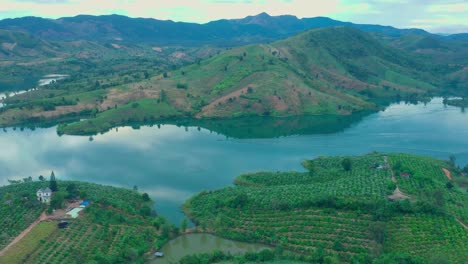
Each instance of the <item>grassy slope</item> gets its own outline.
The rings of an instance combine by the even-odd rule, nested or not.
[[[11,263],[76,263],[93,261],[102,262],[142,262],[147,258],[143,255],[150,251],[158,236],[158,231],[153,225],[153,219],[150,215],[150,202],[144,201],[139,193],[125,189],[80,182],[65,182],[59,181],[59,190],[64,191],[68,185],[74,183],[79,192],[85,192],[87,198],[94,203],[85,210],[83,217],[70,221],[69,229],[61,229],[53,228],[47,223],[42,223],[35,227],[29,234],[13,247],[9,249],[4,257],[0,258],[0,262]],[[47,182],[31,182],[6,186],[0,188],[2,194],[15,192],[19,194],[35,192],[38,188],[47,184]],[[28,214],[15,213],[16,221],[22,221]],[[16,230],[12,228],[2,230],[1,236]],[[35,236],[43,233],[47,231],[47,238]],[[25,207],[19,204],[14,204],[13,209]],[[8,214],[2,212],[2,221],[6,216],[8,222]],[[7,206],[2,202],[0,207],[3,211]],[[52,227],[56,227],[56,222],[51,222]],[[21,255],[17,254],[17,249],[21,249]]]
[[[119,111],[111,111],[109,104],[125,105],[146,98],[163,101],[186,116],[212,118],[229,118],[254,115],[283,116],[309,114],[323,114],[346,115],[368,109],[377,109],[376,99],[420,98],[430,93],[436,93],[440,78],[428,64],[413,55],[395,49],[381,43],[366,33],[350,28],[339,27],[312,30],[287,39],[270,44],[246,46],[227,50],[217,55],[186,67],[150,79],[105,90],[108,100],[97,98],[87,106],[80,102],[81,109],[96,109],[100,112],[110,112],[104,115],[98,115],[97,123],[116,123],[112,126],[126,124],[126,120],[117,122]],[[63,107],[61,112],[41,111],[40,106],[30,112],[24,109],[17,111],[19,105],[12,104],[10,109],[1,114],[0,122],[5,125],[28,121],[28,116],[35,115],[42,119],[78,112],[77,107]],[[90,122],[81,122],[67,129],[63,126],[60,133],[71,133],[78,134],[93,130],[100,132],[107,130],[108,126],[89,128]],[[139,110],[146,113],[138,114],[134,121],[140,121],[151,116],[158,118],[158,108]],[[26,103],[35,105],[40,98],[27,100]],[[56,106],[60,106],[60,98],[56,97]],[[137,93],[141,96],[129,96]],[[62,89],[58,84],[56,89]]]
[[[262,173],[243,175],[235,179],[236,186],[214,191],[204,192],[194,197],[186,203],[185,210],[197,223],[210,229],[223,236],[236,239],[279,245],[286,249],[315,258],[320,250],[339,256],[341,260],[347,262],[364,254],[373,258],[383,253],[406,253],[424,257],[430,260],[442,256],[455,263],[461,263],[466,258],[468,233],[454,218],[466,222],[468,213],[466,192],[456,187],[449,189],[445,186],[448,181],[441,168],[449,168],[453,175],[458,178],[456,170],[446,162],[418,156],[402,154],[389,154],[388,159],[396,174],[396,183],[391,181],[392,171],[373,169],[374,165],[385,165],[383,154],[371,154],[352,158],[352,171],[345,171],[340,164],[345,157],[323,157],[304,163],[307,168],[312,169],[311,173],[292,172],[288,173]],[[394,190],[396,185],[406,194],[410,196],[410,201],[394,202],[387,202],[387,196]],[[411,175],[409,179],[398,176],[400,172],[406,172]]]
[[[0,257],[0,260],[5,263],[22,263],[24,255],[30,254],[32,249],[37,248],[42,243],[48,239],[55,231],[56,233],[58,228],[56,222],[41,222],[30,231],[25,237],[15,244],[8,250],[4,256]]]
[[[20,233],[39,217],[41,212],[46,208],[38,202],[35,196],[38,189],[36,185],[25,185],[23,186],[15,185],[0,188],[0,249],[3,249],[7,245]]]

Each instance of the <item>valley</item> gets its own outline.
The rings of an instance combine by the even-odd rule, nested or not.
[[[468,258],[468,200],[468,116],[466,112],[468,89],[468,42],[467,33],[437,34],[433,27],[412,28],[424,22],[441,26],[440,21],[414,18],[403,27],[348,22],[321,16],[270,15],[265,12],[241,18],[192,23],[178,17],[168,20],[131,16],[140,1],[119,1],[119,6],[134,5],[128,10],[115,9],[118,14],[35,17],[15,17],[0,19],[0,263],[80,263],[287,264],[323,263],[330,264],[463,264]],[[190,13],[193,19],[209,15],[188,6],[151,2],[141,5],[147,12]],[[8,5],[83,7],[83,1],[31,1],[7,0],[6,13],[0,10],[0,17],[13,12]],[[386,1],[373,1],[354,8],[347,2],[340,12],[354,10],[362,20],[379,5],[391,5]],[[439,18],[446,6],[429,6],[417,11]],[[200,1],[199,6],[238,6],[240,1]],[[394,14],[402,24],[414,3],[407,2],[408,9]],[[278,1],[277,5],[301,7],[298,1]],[[390,7],[373,14],[387,21]],[[244,7],[255,5],[252,1],[243,1]],[[270,7],[274,1],[260,1]],[[229,13],[241,10],[233,7]]]

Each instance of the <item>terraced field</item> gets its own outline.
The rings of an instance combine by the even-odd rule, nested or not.
[[[48,220],[37,225],[24,237],[11,247],[6,250],[4,256],[0,256],[0,263],[133,263],[144,263],[147,258],[147,253],[151,252],[156,243],[160,239],[167,239],[170,234],[170,228],[163,237],[157,229],[165,222],[161,219],[157,218],[151,208],[152,203],[147,195],[142,195],[135,191],[125,189],[80,182],[70,182],[58,181],[58,192],[54,194],[61,193],[66,197],[76,198],[73,193],[85,198],[92,202],[77,219],[69,219],[69,226],[65,229],[57,228],[58,221]],[[1,220],[12,225],[2,225],[1,229],[3,238],[9,236],[14,237],[36,218],[32,217],[35,212],[44,210],[46,206],[34,203],[34,210],[27,207],[28,203],[15,205],[16,218],[7,216],[9,206],[2,204],[0,212],[7,218]],[[24,192],[35,194],[37,188],[48,184],[48,182],[26,182],[3,187],[0,190],[4,196],[11,197],[6,192],[22,190],[18,192],[20,194]],[[17,220],[21,225],[16,225],[12,223]],[[36,201],[26,199],[24,201]]]
[[[436,263],[444,263],[436,261],[448,260],[454,263],[465,263],[468,259],[468,231],[462,227],[459,223],[452,219],[444,217],[433,217],[426,215],[406,216],[396,216],[388,223],[387,228],[388,233],[385,247],[387,251],[395,251],[408,253],[414,255],[424,256]]]
[[[37,184],[30,184],[26,186],[12,185],[0,188],[0,250],[7,246],[12,240],[38,218],[45,207],[38,202],[35,196],[36,192],[39,187]]]
[[[92,259],[98,263],[116,263],[120,262],[133,261],[137,255],[147,253],[143,250],[150,248],[157,234],[157,229],[150,227],[139,227],[124,225],[97,225],[87,221],[76,221],[71,224],[70,228],[63,230],[58,230],[46,239],[42,240],[40,245],[34,251],[34,252],[22,260],[23,263],[81,263],[82,261],[89,260],[89,256],[93,256]]]
[[[463,177],[458,169],[449,162],[415,155],[371,153],[367,155],[355,157],[322,157],[302,163],[309,172],[264,172],[239,176],[235,181],[236,186],[214,191],[203,192],[192,198],[184,205],[184,209],[196,223],[224,237],[240,240],[270,244],[301,255],[308,261],[322,262],[326,257],[336,259],[344,263],[371,263],[374,259],[389,263],[389,258],[398,263],[407,258],[424,263],[437,263],[442,258],[453,263],[462,263],[467,259],[468,245],[468,231],[462,226],[466,212],[467,196],[457,185],[455,179]],[[390,196],[397,187],[410,198],[390,201]],[[449,171],[454,179],[449,179],[442,169]]]

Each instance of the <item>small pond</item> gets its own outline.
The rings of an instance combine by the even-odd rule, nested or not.
[[[185,256],[194,254],[205,253],[210,253],[216,250],[219,250],[225,252],[229,252],[232,254],[243,254],[247,252],[258,252],[265,249],[270,249],[272,248],[265,245],[233,241],[209,234],[186,234],[188,235],[183,235],[175,239],[168,242],[160,251],[164,253],[164,257],[153,259],[150,263],[164,264],[167,263],[178,263],[179,260]]]

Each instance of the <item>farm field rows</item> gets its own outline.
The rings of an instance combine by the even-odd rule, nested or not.
[[[463,223],[466,213],[467,195],[456,185],[456,181],[449,179],[442,169],[449,171],[455,179],[462,177],[459,169],[449,162],[421,156],[395,153],[372,153],[367,155],[348,157],[322,157],[302,163],[309,172],[264,172],[241,175],[235,181],[235,186],[213,191],[205,191],[191,198],[184,206],[185,212],[198,224],[207,228],[224,237],[251,242],[259,242],[280,247],[304,256],[309,261],[323,261],[324,256],[331,256],[343,262],[371,263],[366,261],[382,257],[383,264],[389,256],[397,259],[402,254],[425,259],[425,263],[438,263],[437,258],[444,255],[452,263],[462,263],[467,259],[468,245],[468,232],[456,219]],[[390,195],[397,187],[408,197],[390,201]]]

